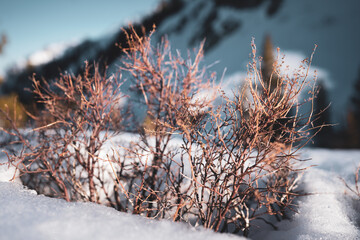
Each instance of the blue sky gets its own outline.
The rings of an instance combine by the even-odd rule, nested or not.
[[[4,52],[0,57],[0,76],[4,74],[5,69],[17,61],[25,60],[30,54],[56,43],[65,43],[81,41],[86,38],[95,38],[116,31],[126,22],[135,20],[156,8],[159,0],[64,0],[0,0],[0,33],[6,34],[8,38],[8,43],[5,47]]]

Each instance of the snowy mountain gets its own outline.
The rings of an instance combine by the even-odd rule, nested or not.
[[[320,72],[319,77],[325,81],[330,93],[334,122],[344,123],[352,88],[360,65],[360,56],[356,53],[360,52],[360,32],[358,26],[360,19],[358,12],[360,8],[360,2],[355,0],[338,1],[334,0],[303,1],[289,0],[194,0],[173,0],[162,2],[157,10],[134,25],[139,33],[141,24],[149,31],[154,23],[158,26],[154,38],[159,40],[161,36],[167,35],[174,49],[178,49],[184,53],[190,48],[197,47],[202,40],[206,37],[205,52],[206,64],[218,63],[212,66],[211,70],[217,71],[220,77],[226,68],[226,76],[240,76],[239,72],[246,72],[246,65],[249,59],[251,37],[254,37],[260,53],[264,38],[266,34],[270,34],[275,47],[279,46],[284,53],[292,58],[299,59],[309,57],[315,44],[319,46],[316,52],[313,64]],[[2,87],[3,92],[14,91],[21,92],[21,98],[25,100],[32,96],[23,91],[24,87],[30,87],[29,77],[35,71],[37,75],[50,79],[58,75],[59,71],[68,71],[76,73],[80,71],[84,61],[101,61],[116,67],[118,63],[121,52],[115,43],[126,46],[124,31],[120,30],[113,35],[107,36],[97,40],[88,40],[66,50],[62,56],[43,64],[17,72],[8,74],[6,84]]]
[[[360,1],[350,1],[340,2],[335,0],[325,1],[315,1],[305,0],[301,1],[285,0],[286,1],[188,1],[185,8],[177,14],[171,17],[157,29],[159,34],[168,34],[174,48],[184,49],[194,46],[206,36],[206,59],[208,63],[219,62],[213,69],[221,73],[226,67],[228,76],[237,71],[245,71],[249,58],[251,37],[254,37],[260,53],[265,35],[268,34],[272,37],[274,45],[280,47],[282,51],[296,53],[305,57],[309,57],[315,44],[318,45],[313,64],[322,70],[329,73],[321,75],[328,83],[335,118],[335,122],[342,122],[344,117],[343,112],[346,108],[360,64],[360,58],[357,54],[360,50],[360,31],[358,26],[360,19],[358,12],[360,8]],[[245,2],[254,3],[246,6]],[[244,5],[237,3],[244,2]]]

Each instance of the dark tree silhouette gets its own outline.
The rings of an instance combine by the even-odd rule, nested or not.
[[[317,117],[316,121],[314,121],[315,125],[318,126],[324,125],[323,129],[322,129],[318,133],[315,138],[315,145],[318,147],[331,147],[332,145],[332,140],[333,132],[331,127],[330,126],[324,126],[326,125],[331,123],[330,106],[330,102],[328,98],[328,93],[326,88],[324,82],[320,80],[317,87],[318,89],[317,97],[315,99],[314,103],[315,111],[314,111]]]
[[[353,95],[351,99],[351,104],[350,109],[347,116],[347,132],[349,144],[349,148],[350,147],[360,148],[360,67],[358,77],[355,83],[354,91]]]

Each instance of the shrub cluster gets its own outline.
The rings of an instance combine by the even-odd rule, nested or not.
[[[130,144],[113,147],[111,152],[105,152],[104,148],[118,132],[111,130],[124,119],[118,103],[123,96],[120,91],[121,75],[108,77],[100,74],[96,65],[92,68],[86,64],[83,76],[62,75],[55,83],[42,85],[33,77],[34,92],[44,106],[43,115],[49,120],[42,127],[34,128],[37,141],[30,141],[16,129],[9,133],[17,136],[23,147],[18,155],[8,154],[10,164],[15,166],[26,185],[41,193],[71,201],[89,201],[111,206],[120,211],[129,212],[157,219],[164,218],[191,223],[218,231],[248,234],[252,221],[271,215],[281,218],[292,207],[294,198],[300,194],[295,190],[300,171],[295,164],[299,161],[296,152],[310,140],[312,114],[301,116],[298,109],[302,105],[298,101],[300,93],[306,87],[310,62],[303,62],[298,71],[289,76],[280,73],[281,59],[275,62],[273,72],[269,77],[276,79],[277,85],[270,85],[272,79],[263,80],[255,47],[252,43],[253,59],[249,64],[247,86],[235,92],[233,97],[226,96],[214,86],[215,75],[200,67],[203,54],[203,43],[195,54],[190,53],[185,59],[171,51],[169,42],[164,38],[155,48],[151,43],[151,35],[141,37],[132,29],[127,35],[129,48],[123,49],[125,57],[119,71],[128,75],[145,108],[147,122]],[[222,104],[213,106],[214,97],[221,99]]]

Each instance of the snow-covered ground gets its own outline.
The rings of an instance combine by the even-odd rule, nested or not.
[[[153,221],[145,219],[141,217],[118,212],[114,209],[90,203],[69,203],[63,200],[50,198],[37,195],[35,191],[26,190],[19,183],[0,182],[0,239],[18,240],[29,239],[39,240],[58,239],[125,239],[129,240],[136,239],[235,239],[232,235],[226,234],[215,234],[211,231],[202,229],[197,231],[190,228],[184,224],[174,223],[167,221]]]
[[[174,223],[167,220],[157,221],[119,212],[111,208],[90,203],[69,203],[60,199],[55,199],[39,195],[35,191],[25,189],[18,180],[14,182],[9,182],[14,170],[3,164],[0,168],[0,239],[125,239],[129,240],[136,239],[245,239],[238,236],[226,234],[222,234],[199,228],[195,230],[183,223]],[[304,165],[316,165],[306,171],[301,181],[301,187],[307,192],[312,194],[305,197],[301,197],[298,202],[298,212],[293,215],[291,220],[285,220],[277,223],[277,232],[268,225],[264,225],[262,229],[253,228],[250,238],[275,240],[284,239],[360,239],[360,199],[351,194],[346,188],[342,180],[346,180],[349,184],[353,184],[353,179],[356,167],[360,164],[360,151],[350,151],[315,149],[304,149],[302,153],[304,158],[313,158]],[[6,161],[3,157],[2,162]]]
[[[309,239],[360,239],[360,226],[358,221],[360,212],[356,212],[360,204],[360,199],[350,195],[344,184],[342,179],[353,184],[356,167],[360,162],[360,151],[329,150],[325,149],[304,149],[303,155],[312,159],[306,164],[312,164],[316,165],[306,171],[302,180],[302,184],[305,191],[313,194],[306,197],[300,198],[298,212],[293,217],[292,221],[283,221],[278,225],[279,231],[262,232],[255,239],[297,239],[302,240]]]

